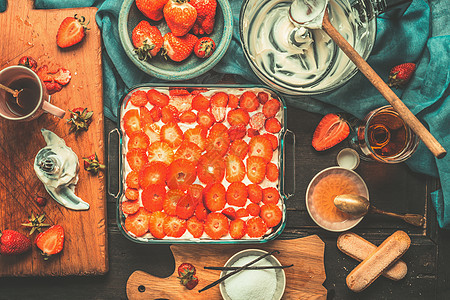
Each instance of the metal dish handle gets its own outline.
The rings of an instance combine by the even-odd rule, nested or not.
[[[121,138],[122,138],[121,133],[116,127],[115,129],[111,130],[108,135],[108,154],[107,152],[108,158],[108,170],[112,170],[111,165],[112,161],[111,156],[112,158],[111,151],[111,137],[113,133],[116,133],[118,137],[119,142],[118,153],[119,171],[120,173],[121,165],[121,158],[122,156],[120,144]],[[121,194],[122,190],[122,182],[123,181],[119,180],[118,189],[117,193],[114,194],[114,193],[110,191],[112,178],[113,177],[111,173],[109,174],[108,175],[108,194],[113,197],[117,199],[120,194]]]
[[[283,177],[292,178],[292,183],[291,190],[286,189],[287,185],[285,179],[283,182],[283,195],[288,199],[293,196],[294,196],[296,188],[296,180],[295,172],[296,166],[295,159],[296,155],[295,154],[296,146],[295,133],[288,129],[285,130],[283,139],[286,146],[286,139],[289,135],[292,139],[292,169],[290,174],[289,175],[291,176],[286,176],[286,163],[287,159],[286,155],[283,164],[284,162],[285,176]]]

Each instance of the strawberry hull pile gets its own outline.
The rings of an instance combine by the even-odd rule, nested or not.
[[[263,88],[161,88],[143,87],[131,91],[124,99],[120,116],[120,123],[123,134],[122,146],[123,160],[122,169],[124,192],[119,204],[119,215],[126,234],[133,239],[150,242],[158,240],[182,241],[245,240],[268,240],[280,233],[284,219],[284,203],[279,191],[280,165],[282,153],[280,149],[285,114],[284,106],[272,92]]]

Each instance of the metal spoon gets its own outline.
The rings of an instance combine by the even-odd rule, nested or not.
[[[19,102],[18,99],[19,93],[23,91],[23,89],[19,90],[14,90],[2,84],[0,84],[0,88],[12,94],[15,99],[16,97],[16,103],[21,107],[22,107]]]
[[[422,215],[414,214],[399,214],[390,212],[386,212],[379,209],[370,204],[370,203],[365,197],[357,195],[349,194],[342,194],[344,195],[339,195],[334,198],[334,205],[340,210],[351,215],[359,217],[366,215],[368,213],[374,213],[386,215],[394,217],[399,218],[412,225],[422,227],[426,219]]]

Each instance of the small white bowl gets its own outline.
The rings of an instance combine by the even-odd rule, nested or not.
[[[349,148],[344,148],[338,153],[337,158],[337,162],[339,166],[347,169],[354,170],[359,166],[360,160],[359,154],[353,149]]]
[[[276,277],[276,284],[274,296],[270,299],[266,300],[280,300],[284,293],[286,285],[286,278],[285,273],[283,269],[274,269]],[[257,249],[247,249],[239,252],[235,254],[225,263],[225,267],[229,267],[233,265],[237,261],[242,258],[248,256],[260,256],[265,254],[269,252],[263,250]],[[226,281],[239,274],[239,272],[226,280],[220,283],[219,287],[223,299],[228,300],[234,300],[226,293]],[[277,266],[281,266],[280,262],[272,255],[265,257],[265,261],[269,261],[270,265]],[[220,277],[225,276],[229,271],[221,271]],[[251,300],[257,300],[256,298]],[[246,272],[245,271],[240,272]]]

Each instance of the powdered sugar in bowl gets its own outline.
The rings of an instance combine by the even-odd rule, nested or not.
[[[219,285],[222,297],[226,300],[251,300],[260,299],[277,300],[281,299],[285,291],[286,281],[285,273],[283,269],[262,269],[257,270],[244,270],[228,278]],[[258,249],[246,249],[235,254],[226,262],[225,267],[240,267],[267,253],[266,251]],[[282,266],[274,256],[269,255],[251,266]],[[233,271],[221,271],[221,277],[222,277]]]

